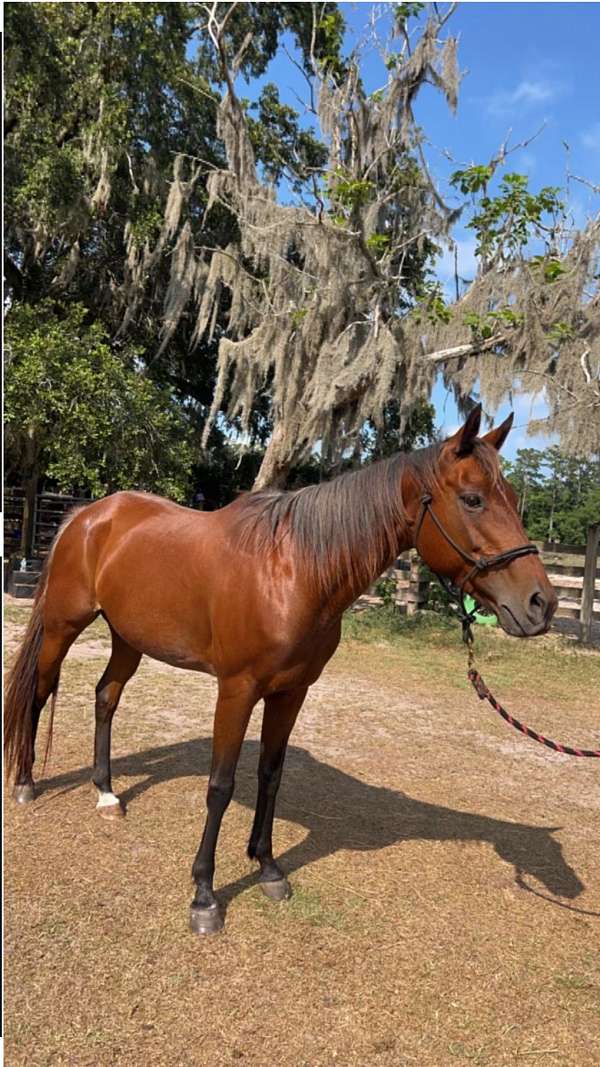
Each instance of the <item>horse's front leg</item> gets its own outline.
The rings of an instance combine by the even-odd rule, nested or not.
[[[248,855],[260,863],[260,882],[262,890],[272,899],[280,901],[291,897],[291,888],[283,872],[273,857],[272,846],[272,832],[276,799],[281,779],[288,740],[307,691],[307,686],[285,692],[266,697],[261,737],[261,746],[258,773],[258,793],[255,817],[248,848]]]
[[[190,913],[190,926],[193,931],[200,934],[216,933],[223,928],[223,921],[213,890],[216,845],[223,816],[233,795],[236,768],[241,747],[256,698],[255,689],[240,688],[239,679],[236,686],[232,683],[220,683],[215,715],[212,760],[207,795],[207,816],[201,843],[192,868],[192,875],[197,887]]]

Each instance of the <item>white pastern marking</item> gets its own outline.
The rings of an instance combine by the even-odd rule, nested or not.
[[[99,808],[111,806],[118,806],[120,802],[116,796],[112,793],[98,793],[98,799],[96,807]]]

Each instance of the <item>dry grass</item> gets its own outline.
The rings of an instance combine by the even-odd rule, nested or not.
[[[241,759],[235,799],[226,817],[218,851],[217,887],[227,914],[225,935],[199,940],[186,930],[190,867],[202,827],[214,690],[213,681],[145,661],[125,693],[114,727],[114,783],[128,806],[128,818],[112,825],[97,818],[90,784],[93,688],[107,658],[107,637],[98,623],[73,647],[64,667],[58,704],[53,761],[34,807],[21,811],[8,803],[5,818],[7,1067],[67,1064],[71,1067],[127,1067],[281,1063],[295,1067],[374,1067],[529,1064],[586,1066],[600,1062],[600,893],[598,764],[555,755],[513,733],[480,704],[464,682],[464,658],[454,631],[406,632],[402,638],[367,642],[348,638],[309,696],[294,733],[281,794],[274,839],[296,890],[291,903],[276,906],[262,897],[244,852],[252,815],[259,720],[256,715]],[[495,633],[480,636],[481,666],[488,682],[515,714],[559,739],[591,746],[598,741],[599,654],[581,652],[555,637],[520,644]],[[16,637],[29,609],[12,603],[7,610],[8,637]]]

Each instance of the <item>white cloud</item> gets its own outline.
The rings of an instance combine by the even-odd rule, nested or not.
[[[524,79],[512,90],[499,90],[487,99],[487,110],[490,114],[502,117],[512,114],[516,109],[532,109],[556,99],[564,90],[566,86],[556,81]]]
[[[600,122],[598,122],[582,133],[581,140],[584,147],[593,151],[600,151]]]

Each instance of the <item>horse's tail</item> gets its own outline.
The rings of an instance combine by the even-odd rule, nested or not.
[[[25,634],[7,682],[5,694],[4,727],[4,755],[7,772],[18,778],[22,772],[30,770],[33,759],[34,733],[34,707],[38,677],[38,662],[44,634],[43,615],[51,553],[44,564],[36,592],[33,608]],[[44,761],[44,767],[50,751],[55,702],[58,685],[58,676],[52,691],[51,709]]]

